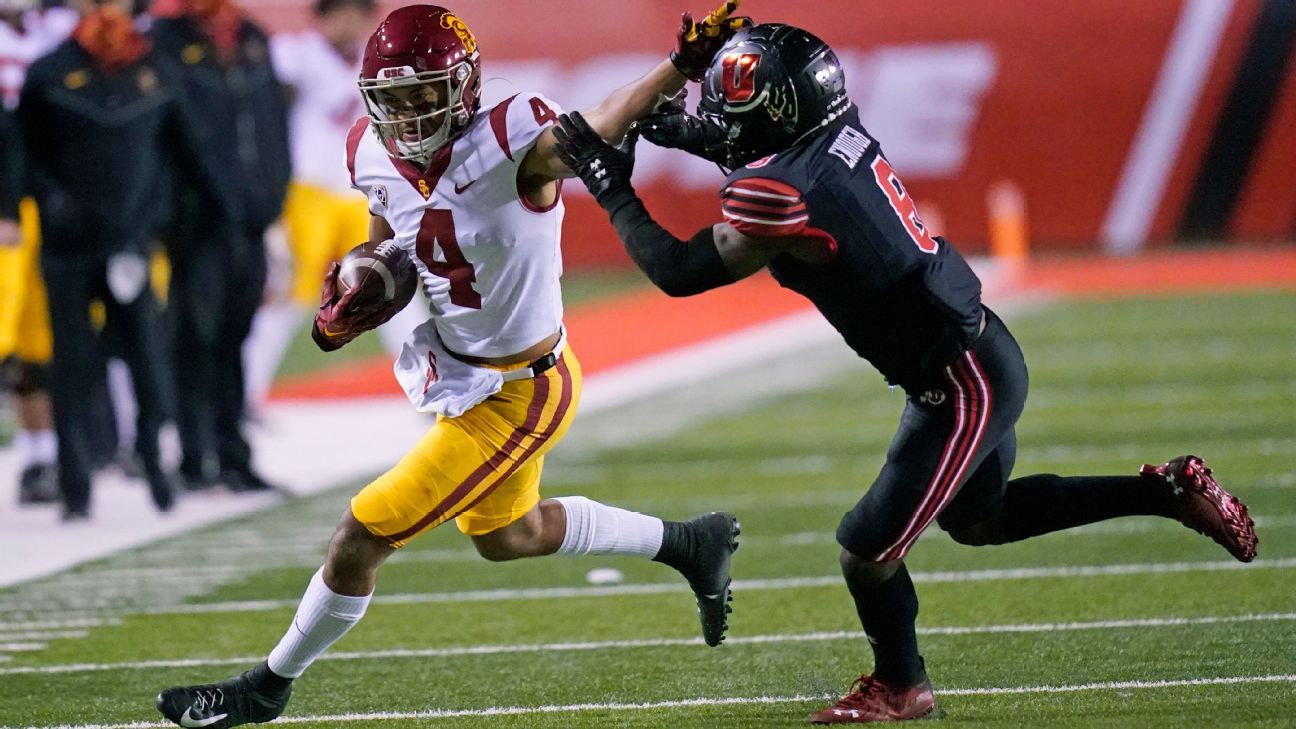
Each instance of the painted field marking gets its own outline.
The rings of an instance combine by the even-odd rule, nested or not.
[[[1083,566],[1039,567],[956,571],[915,572],[911,575],[914,582],[931,583],[1001,581],[1063,577],[1083,577],[1218,571],[1222,570],[1289,569],[1296,567],[1296,558],[1279,558],[1244,564],[1232,561],[1153,563]],[[683,582],[671,582],[597,587],[508,588],[504,589],[382,595],[375,596],[370,604],[466,603],[517,600],[608,597],[615,596],[679,593],[687,589]],[[137,614],[197,614],[251,612],[296,608],[298,599],[286,600],[264,600],[190,604],[145,610]],[[733,583],[734,591],[780,590],[841,585],[840,575],[738,580]]]
[[[120,619],[105,619],[90,618],[86,619],[76,619],[45,621],[0,622],[0,632],[14,632],[53,629],[74,628],[92,628],[120,624]]]
[[[1178,523],[1171,520],[1150,517],[1142,519],[1122,519],[1086,525],[1052,533],[1048,536],[1073,536],[1078,537],[1123,534],[1143,534],[1166,530],[1170,533],[1179,533],[1169,526]],[[807,531],[774,536],[743,536],[744,545],[749,545],[753,542],[776,542],[781,545],[798,546],[837,543],[833,531]],[[1296,527],[1296,514],[1271,516],[1254,516],[1255,527],[1266,529],[1282,529]],[[948,534],[938,529],[928,529],[921,538],[928,539],[939,537],[948,539]]]
[[[71,575],[57,580],[58,589],[105,584],[123,586],[132,581],[147,580],[150,587],[165,593],[175,584],[193,584],[196,579],[218,579],[239,574],[244,567],[203,565],[184,569],[150,566],[124,567],[98,572]],[[1121,520],[1088,525],[1055,533],[1064,536],[1084,537],[1117,534],[1145,534],[1164,530],[1174,532],[1171,520],[1147,518]],[[478,562],[482,559],[474,549],[420,549],[398,552],[388,561],[392,564],[407,563],[439,563]],[[807,531],[780,535],[748,536],[743,540],[747,545],[775,543],[785,546],[810,546],[836,543],[832,531]],[[316,566],[322,558],[324,547],[300,552],[281,552],[278,568]],[[1283,529],[1296,527],[1296,515],[1255,516],[1256,526],[1263,529]],[[833,491],[827,494],[810,495],[800,500],[800,506],[815,506],[848,501],[853,492]],[[921,539],[948,538],[942,531],[929,529]],[[0,641],[8,639],[8,633],[18,631],[0,622]],[[134,592],[141,589],[133,584],[123,588]],[[57,637],[78,637],[70,634]]]
[[[657,638],[598,641],[461,646],[414,649],[395,649],[372,651],[336,651],[323,654],[318,660],[339,661],[376,660],[398,658],[424,658],[648,648],[698,646],[703,645],[701,638]],[[1265,622],[1296,621],[1296,612],[1250,614],[1231,616],[1141,618],[1078,622],[1007,624],[979,626],[948,626],[920,627],[917,631],[919,635],[952,636],[987,634],[1035,633],[1133,628],[1151,628]],[[104,663],[61,664],[0,668],[0,675],[79,673],[112,670],[183,668],[249,664],[259,662],[263,658],[254,656],[225,657]],[[861,631],[822,631],[803,633],[728,637],[725,645],[756,645],[786,643],[821,642],[862,638]]]
[[[65,631],[33,631],[5,633],[0,633],[0,643],[32,641],[45,641],[61,639],[78,639],[88,637],[88,630],[67,630]]]
[[[637,703],[589,703],[558,705],[495,707],[456,710],[434,709],[411,712],[382,712],[280,717],[275,724],[327,723],[332,724],[386,720],[424,720],[429,719],[571,713],[595,711],[637,711],[659,709],[760,704],[767,705],[833,700],[838,694],[784,696],[710,697]],[[1091,691],[1148,689],[1266,683],[1296,683],[1296,675],[1289,674],[1143,681],[1120,681],[1050,686],[999,687],[944,689],[937,690],[937,696],[988,696],[1009,694],[1064,693]],[[133,722],[117,724],[65,724],[43,729],[166,729],[175,725],[165,722]],[[0,729],[40,729],[36,727],[0,727]]]

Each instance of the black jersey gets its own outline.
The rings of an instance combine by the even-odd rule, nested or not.
[[[158,198],[164,164],[169,160],[213,194],[214,172],[203,164],[198,149],[205,142],[179,99],[180,84],[171,66],[153,50],[124,66],[110,71],[101,69],[77,41],[70,38],[30,66],[17,109],[23,137],[26,178],[39,207],[43,251],[63,253],[101,252],[122,244],[141,245],[151,234],[158,212]]]
[[[958,353],[973,343],[982,317],[980,282],[962,256],[942,238],[932,236],[920,219],[913,201],[852,107],[841,120],[784,151],[731,172],[721,193],[724,218],[739,231],[754,238],[798,237],[804,244],[775,257],[767,267],[781,285],[808,297],[860,356],[871,362],[891,383],[920,390]]]

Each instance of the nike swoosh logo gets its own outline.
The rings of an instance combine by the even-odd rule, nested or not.
[[[194,719],[191,715],[192,707],[189,707],[180,718],[179,723],[181,727],[197,728],[206,727],[226,718],[228,714],[224,713],[204,719]]]
[[[456,194],[461,194],[478,181],[479,177],[461,186],[456,183],[454,187]]]
[[[712,600],[716,599],[721,596],[718,594],[711,594],[702,596],[706,599]]]

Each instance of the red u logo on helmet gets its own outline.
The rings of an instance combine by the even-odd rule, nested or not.
[[[722,58],[722,79],[723,89],[726,101],[730,103],[741,103],[750,100],[755,92],[755,71],[760,62],[761,54],[753,53],[729,53]]]

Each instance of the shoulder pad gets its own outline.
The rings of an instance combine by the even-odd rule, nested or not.
[[[514,162],[521,162],[521,157],[547,127],[557,122],[557,115],[563,111],[558,104],[540,94],[524,93],[512,96],[499,103],[488,112],[490,128],[495,140],[507,159]]]

